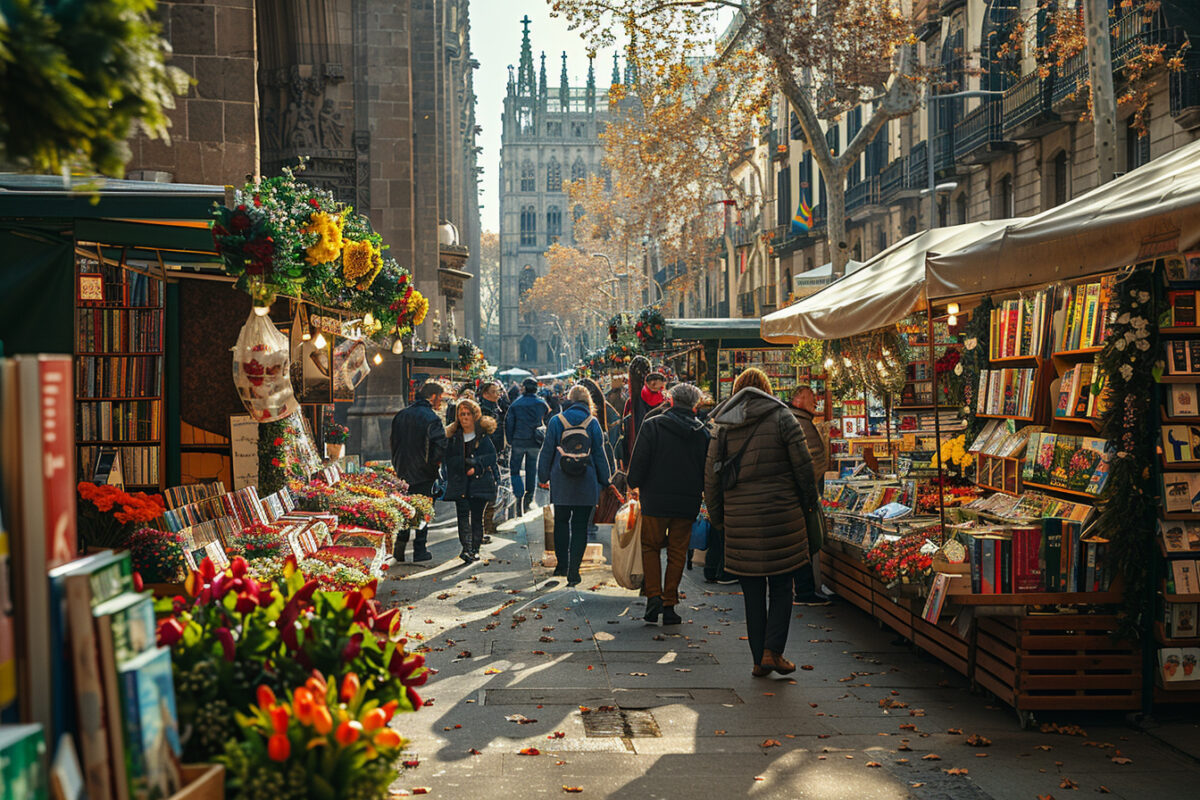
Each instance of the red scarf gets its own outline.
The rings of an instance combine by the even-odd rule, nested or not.
[[[644,385],[641,391],[641,398],[646,405],[650,408],[654,408],[664,402],[664,394],[661,392],[652,392],[648,387]]]

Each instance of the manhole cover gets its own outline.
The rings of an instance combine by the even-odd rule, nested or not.
[[[611,708],[591,709],[582,715],[586,736],[595,737],[648,738],[660,737],[661,733],[651,712],[643,710],[630,710]]]

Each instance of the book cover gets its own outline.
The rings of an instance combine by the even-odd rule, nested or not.
[[[1109,475],[1112,453],[1102,442],[1102,450],[1099,458],[1088,481],[1085,491],[1089,494],[1097,496],[1101,493],[1107,481]]]
[[[1197,566],[1196,562],[1191,560],[1172,560],[1171,565],[1171,571],[1174,581],[1175,594],[1185,595],[1200,594],[1200,583],[1197,578],[1196,572]]]
[[[42,727],[36,724],[0,725],[0,796],[17,800],[46,800],[49,791],[43,766],[46,755],[45,739]]]
[[[1200,342],[1192,341],[1186,342],[1187,355],[1188,373],[1200,373]]]
[[[1169,513],[1187,513],[1192,511],[1192,494],[1189,473],[1163,473],[1163,479],[1164,489],[1162,498],[1165,511]]]
[[[1078,418],[1086,418],[1091,385],[1093,368],[1091,364],[1080,364],[1077,370],[1074,391],[1074,401],[1071,416]]]
[[[1040,555],[1043,532],[1041,526],[1018,528],[1013,533],[1013,591],[1019,593],[1043,592],[1042,569]]]
[[[129,793],[132,800],[159,800],[170,796],[179,790],[181,781],[178,765],[182,750],[180,742],[169,648],[155,648],[119,665],[121,703],[124,714],[125,742],[128,755],[126,759]]]
[[[1012,575],[1012,565],[1013,557],[1012,550],[1013,540],[1009,538],[1004,538],[998,541],[998,573],[997,584],[1000,593],[1008,594],[1013,592]]]
[[[1058,418],[1070,416],[1071,402],[1071,390],[1077,366],[1073,365],[1067,369],[1059,381],[1058,388],[1057,400],[1054,412],[1054,416]]]
[[[1167,637],[1181,639],[1197,637],[1197,617],[1198,605],[1194,603],[1165,603],[1164,616],[1164,628]]]
[[[1171,282],[1180,282],[1188,279],[1187,270],[1187,265],[1184,257],[1180,254],[1175,254],[1164,258],[1164,267],[1167,280]]]
[[[1172,417],[1193,417],[1200,416],[1200,411],[1197,407],[1197,384],[1170,384],[1168,396],[1168,415]]]
[[[1167,463],[1184,462],[1193,461],[1189,432],[1187,426],[1177,425],[1164,425],[1161,432],[1164,457]]]
[[[1183,327],[1195,326],[1197,322],[1196,292],[1192,290],[1178,290],[1169,292],[1168,296],[1172,312],[1174,326]]]
[[[98,616],[109,616],[111,620],[114,653],[118,662],[128,660],[154,646],[156,639],[156,621],[153,604],[153,595],[149,592],[143,593],[127,592],[119,596],[98,605],[94,608],[93,613]]]
[[[991,537],[984,537],[981,541],[982,554],[981,561],[981,581],[980,594],[994,594],[999,591],[996,584],[997,567],[996,562],[997,551],[996,546],[998,539]]]
[[[1170,553],[1184,553],[1190,550],[1187,536],[1186,523],[1179,521],[1159,520],[1158,525],[1160,534],[1166,551]]]
[[[1168,372],[1171,374],[1185,374],[1189,373],[1189,366],[1190,362],[1188,350],[1189,350],[1187,341],[1182,339],[1174,339],[1167,342],[1166,346],[1167,350],[1167,358]]]
[[[946,598],[949,578],[946,574],[936,573],[922,613],[922,618],[933,625],[937,623]]]
[[[1063,536],[1063,520],[1056,518],[1045,518],[1042,522],[1042,551],[1041,564],[1044,583],[1047,591],[1052,592],[1062,592],[1060,564]]]
[[[982,541],[980,537],[972,535],[967,539],[971,573],[972,593],[977,594],[982,593]]]
[[[1066,345],[1066,350],[1075,350],[1080,349],[1085,301],[1086,288],[1080,284],[1072,287],[1072,302],[1070,326],[1070,338]]]

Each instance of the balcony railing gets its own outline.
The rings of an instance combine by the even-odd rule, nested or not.
[[[955,163],[954,140],[954,130],[951,128],[934,134],[934,164],[935,172],[945,172],[953,170]]]
[[[1170,113],[1182,127],[1189,130],[1200,124],[1200,52],[1189,51],[1185,56],[1182,70],[1171,72],[1169,76]]]
[[[1143,10],[1134,10],[1125,14],[1112,25],[1110,29],[1116,31],[1112,43],[1112,58],[1114,71],[1123,68],[1130,59],[1138,55],[1142,45],[1177,45],[1182,41],[1183,33],[1181,29],[1168,24],[1165,13],[1161,8],[1149,15]]]
[[[1064,108],[1087,103],[1085,93],[1088,77],[1087,52],[1085,48],[1065,59],[1065,64],[1058,68],[1056,77],[1051,92],[1051,102],[1055,108]]]
[[[905,162],[904,158],[900,157],[888,164],[880,174],[880,197],[882,202],[889,203],[897,198],[904,188]]]
[[[998,152],[1011,149],[1010,144],[1005,140],[1002,127],[1002,104],[999,98],[985,98],[978,107],[966,114],[955,126],[955,160],[964,163],[981,163],[993,159]]]
[[[911,190],[919,190],[928,186],[928,147],[926,141],[921,141],[911,148],[905,160],[906,164],[904,188]]]
[[[1003,129],[1006,136],[1011,137],[1020,134],[1031,136],[1057,122],[1058,118],[1052,110],[1053,75],[1044,77],[1035,71],[1024,76],[1008,89],[1002,99],[1003,115]]]
[[[848,213],[880,203],[880,176],[876,175],[866,178],[847,189],[845,206]]]

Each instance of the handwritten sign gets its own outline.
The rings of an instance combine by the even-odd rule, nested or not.
[[[258,446],[259,424],[248,415],[232,415],[230,419],[230,435],[232,455],[232,483],[234,491],[258,484]]]

